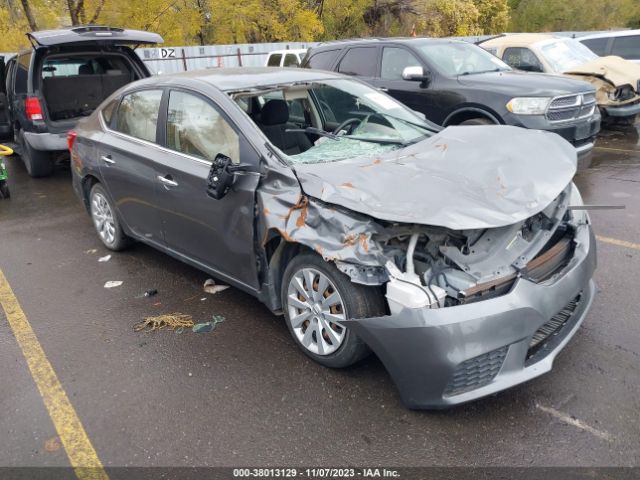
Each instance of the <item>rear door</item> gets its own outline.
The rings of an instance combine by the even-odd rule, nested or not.
[[[109,124],[99,148],[100,173],[107,186],[113,202],[122,220],[135,235],[155,244],[162,244],[160,213],[158,209],[156,192],[157,178],[155,158],[160,155],[161,150],[157,144],[158,117],[163,94],[163,90],[158,88],[133,91],[124,96],[118,105],[113,106],[114,112],[112,116],[103,120]],[[109,107],[102,110],[109,115]]]
[[[4,141],[10,139],[13,133],[12,131],[10,118],[9,103],[7,93],[7,71],[4,57],[1,57],[0,62],[0,140]]]
[[[251,174],[237,175],[233,186],[226,196],[218,200],[207,196],[207,180],[213,159],[219,154],[224,154],[235,163],[252,164],[257,169],[259,157],[230,119],[211,99],[190,90],[172,89],[163,108],[163,116],[166,120],[166,130],[162,132],[166,149],[164,154],[157,157],[158,181],[158,203],[162,213],[162,221],[165,241],[168,248],[195,263],[220,275],[232,278],[243,283],[253,289],[257,288],[257,268],[255,260],[254,226],[255,191],[260,176]]]

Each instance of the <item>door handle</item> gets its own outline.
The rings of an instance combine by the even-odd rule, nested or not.
[[[115,164],[116,162],[112,159],[110,155],[104,155],[100,157],[102,161],[108,164]]]
[[[378,90],[384,92],[388,92],[389,89],[385,87],[378,87]]]
[[[163,185],[173,187],[177,187],[179,184],[175,181],[169,176],[164,176],[158,175],[157,178]]]

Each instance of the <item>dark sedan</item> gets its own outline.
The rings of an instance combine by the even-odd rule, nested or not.
[[[134,239],[159,249],[259,298],[274,313],[283,314],[295,343],[311,358],[328,367],[347,367],[373,351],[382,359],[409,407],[441,407],[469,401],[516,385],[549,371],[556,355],[577,331],[594,296],[595,247],[590,222],[572,178],[576,170],[576,149],[553,133],[507,126],[450,127],[441,131],[392,98],[362,82],[336,74],[300,69],[231,69],[152,78],[133,83],[115,93],[69,135],[74,189],[88,210],[99,237],[107,248],[119,251]],[[336,113],[348,104],[353,115],[340,120]]]

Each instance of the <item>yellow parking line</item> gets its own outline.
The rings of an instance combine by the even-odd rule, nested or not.
[[[6,315],[10,327],[18,343],[58,434],[77,477],[81,480],[108,480],[108,477],[68,397],[58,379],[20,305],[2,271],[0,269],[0,303]]]
[[[637,250],[640,250],[640,244],[608,237],[600,236],[596,236],[597,240],[601,241],[601,242]]]

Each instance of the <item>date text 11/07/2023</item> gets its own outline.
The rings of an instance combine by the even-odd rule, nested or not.
[[[233,478],[329,478],[400,478],[400,474],[397,470],[384,468],[279,468],[237,468],[233,470]]]

